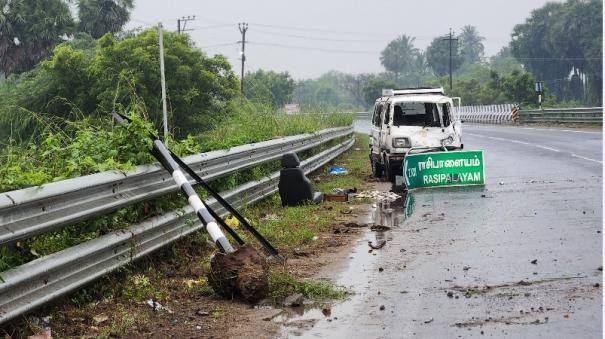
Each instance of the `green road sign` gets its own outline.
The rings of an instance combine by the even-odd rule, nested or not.
[[[454,186],[479,185],[484,185],[485,181],[484,164],[483,151],[453,151],[451,152],[435,152],[415,154],[409,154],[405,157],[403,170],[407,189],[413,189],[423,187]]]

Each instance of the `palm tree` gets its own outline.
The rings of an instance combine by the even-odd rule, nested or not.
[[[463,27],[459,36],[460,47],[464,63],[472,64],[477,63],[482,61],[484,57],[484,47],[483,42],[486,38],[480,37],[476,27],[469,25]]]
[[[408,74],[412,72],[418,53],[418,49],[413,46],[415,38],[402,35],[391,41],[381,53],[380,60],[385,69],[395,74],[395,78],[398,79],[401,74]]]
[[[23,72],[32,68],[41,60],[49,56],[54,46],[62,41],[72,32],[73,22],[68,5],[62,0],[47,0],[43,1],[35,0],[0,0],[0,70],[6,75]]]
[[[130,18],[130,11],[134,6],[133,0],[80,0],[78,5],[79,13],[79,30],[90,34],[93,38],[97,39],[109,32],[114,33],[120,31]]]

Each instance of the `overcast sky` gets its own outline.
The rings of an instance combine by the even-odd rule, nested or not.
[[[237,25],[240,21],[249,23],[246,39],[246,70],[264,69],[289,72],[295,79],[314,78],[330,70],[336,70],[349,73],[379,72],[384,71],[379,61],[380,52],[389,41],[401,34],[416,37],[415,46],[423,50],[434,37],[447,34],[451,27],[456,34],[463,25],[474,25],[485,39],[484,43],[487,57],[493,55],[509,42],[513,26],[524,21],[531,11],[550,1],[542,0],[402,0],[398,1],[310,0],[297,1],[277,0],[236,1],[224,0],[201,1],[197,0],[135,0],[135,7],[128,27],[147,27],[161,21],[166,29],[176,31],[177,18],[194,14],[197,20],[186,23],[195,44],[211,55],[220,53],[227,57],[238,74],[240,69],[240,45],[236,42],[242,39]]]

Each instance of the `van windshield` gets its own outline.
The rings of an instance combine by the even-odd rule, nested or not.
[[[439,116],[438,106],[434,103],[412,102],[408,102],[404,103],[398,103],[394,104],[393,124],[396,126],[411,126],[434,127],[441,127]]]

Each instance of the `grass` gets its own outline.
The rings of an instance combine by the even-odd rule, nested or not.
[[[48,130],[41,144],[16,145],[0,150],[0,191],[4,191],[39,185],[50,182],[110,169],[128,170],[139,164],[149,163],[152,159],[148,151],[150,140],[147,134],[152,125],[133,115],[133,123],[127,127],[113,127],[109,120],[103,122],[86,120],[68,124],[69,131]],[[262,141],[289,135],[314,132],[322,129],[352,124],[351,114],[310,114],[286,115],[264,110],[254,105],[243,104],[215,130],[194,138],[188,138],[180,142],[171,142],[170,147],[180,156],[217,149],[224,149],[243,144]],[[15,251],[0,246],[0,272],[41,257],[87,241],[185,205],[186,201],[178,194],[172,194],[126,207],[112,213],[67,226],[55,231],[18,242]],[[261,178],[279,169],[279,162],[275,161],[234,173],[211,183],[217,191],[227,190],[249,181]],[[329,145],[324,145],[301,153],[303,158],[318,152]]]
[[[346,204],[335,202],[324,202],[318,205],[313,204],[284,208],[277,193],[258,203],[243,209],[241,213],[246,216],[253,225],[271,242],[277,247],[289,250],[310,243],[315,236],[329,228],[341,214],[340,211],[349,208]],[[368,135],[357,134],[355,143],[352,148],[330,164],[321,168],[310,176],[314,184],[314,189],[326,193],[335,188],[349,189],[354,187],[362,191],[366,186],[366,180],[370,173],[368,157]],[[327,174],[327,168],[332,166],[341,166],[347,169],[349,173],[342,175],[333,175]]]
[[[117,336],[126,337],[141,328],[154,328],[154,323],[170,321],[159,316],[149,317],[149,307],[143,303],[148,299],[154,299],[165,305],[174,306],[187,300],[198,300],[202,303],[211,302],[214,306],[208,309],[213,320],[222,321],[228,315],[222,310],[229,307],[219,304],[204,275],[209,271],[209,257],[215,249],[205,232],[201,231],[192,234],[139,261],[102,278],[96,282],[41,310],[42,315],[52,315],[51,327],[58,337],[82,337],[93,325],[99,328],[98,336],[103,337]],[[282,208],[278,193],[240,211],[246,218],[286,256],[295,249],[305,250],[319,246],[314,237],[332,233],[331,228],[342,215],[341,211],[348,211],[350,205],[345,203],[327,202],[317,205],[307,205],[290,208]],[[309,176],[315,183],[315,188],[326,192],[336,187],[347,188],[354,186],[361,190],[366,187],[365,180],[371,172],[367,159],[368,151],[367,136],[358,134],[355,145],[337,159]],[[302,293],[308,300],[321,301],[344,298],[348,291],[327,281],[315,281],[301,277],[291,271],[296,268],[275,264],[269,270],[270,298],[276,301],[294,293]],[[348,174],[336,176],[327,174],[327,168],[334,165],[343,166],[349,170]],[[111,319],[97,326],[90,318],[100,313],[108,315]],[[13,324],[15,330],[33,332],[33,326]],[[73,318],[85,318],[79,325],[73,322]],[[248,234],[240,232],[244,237]]]
[[[317,301],[332,299],[340,299],[346,296],[347,292],[345,289],[336,287],[331,283],[324,281],[316,281],[304,280],[295,276],[295,275],[282,268],[273,268],[269,273],[270,296],[275,302],[295,293],[301,293],[305,298]]]

